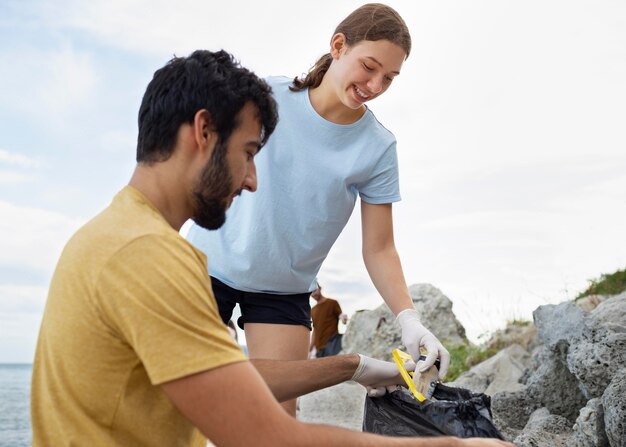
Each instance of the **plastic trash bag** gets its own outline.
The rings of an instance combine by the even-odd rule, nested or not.
[[[466,389],[448,387],[439,383],[436,388],[432,399],[421,403],[416,400],[409,391],[399,390],[377,398],[366,397],[363,422],[363,431],[373,433],[394,436],[456,436],[462,438],[475,437],[505,439],[491,422],[490,396],[474,393]]]

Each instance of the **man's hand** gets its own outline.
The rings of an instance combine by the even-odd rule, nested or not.
[[[359,364],[351,380],[353,380],[366,387],[369,396],[374,397],[378,397],[384,395],[387,391],[389,387],[394,388],[398,385],[403,385],[404,381],[398,369],[394,363],[378,360],[359,354],[360,359]],[[409,361],[405,366],[408,371],[414,371],[415,367],[415,363]]]
[[[414,309],[406,309],[398,314],[397,320],[401,327],[402,331],[402,340],[408,352],[414,360],[419,360],[420,354],[420,347],[424,347],[428,353],[425,361],[420,364],[419,372],[424,372],[430,368],[439,357],[440,361],[439,377],[442,381],[447,372],[450,362],[450,356],[448,352],[434,335],[421,324],[417,311]]]

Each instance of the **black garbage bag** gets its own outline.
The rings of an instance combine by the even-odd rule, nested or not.
[[[439,384],[435,388],[433,399],[420,403],[409,391],[399,390],[377,398],[366,397],[363,422],[363,431],[373,433],[394,436],[456,436],[462,438],[476,437],[504,439],[491,420],[490,396],[474,393],[466,389],[449,387]]]

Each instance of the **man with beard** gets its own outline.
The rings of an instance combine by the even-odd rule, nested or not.
[[[275,399],[284,400],[352,378],[366,386],[381,387],[400,382],[394,365],[355,355],[319,360],[288,362],[264,361],[248,362],[221,322],[207,273],[207,258],[179,235],[179,229],[189,217],[208,230],[217,228],[224,223],[226,209],[242,190],[256,190],[255,155],[271,134],[277,122],[276,106],[267,85],[223,52],[196,51],[187,58],[175,58],[156,72],[145,93],[139,113],[137,166],[129,183],[114,198],[110,206],[80,229],[68,242],[60,258],[51,283],[34,362],[31,395],[33,445],[205,446],[207,436],[217,445],[287,445],[296,441],[305,445],[389,445],[424,445],[424,441],[398,443],[394,440],[332,428],[302,424],[287,415]]]

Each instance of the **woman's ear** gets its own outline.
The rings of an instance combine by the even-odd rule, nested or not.
[[[338,59],[343,53],[347,47],[346,36],[342,33],[336,33],[331,39],[331,49],[330,53],[333,59]]]

